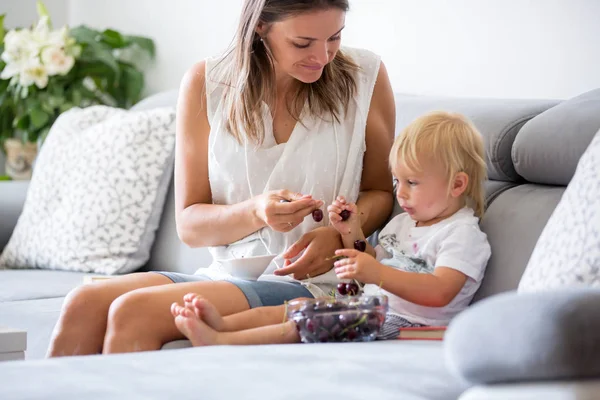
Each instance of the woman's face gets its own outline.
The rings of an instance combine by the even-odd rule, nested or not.
[[[319,79],[325,66],[333,60],[340,46],[341,34],[345,21],[345,12],[336,8],[301,14],[272,24],[267,31],[266,37],[260,33],[265,31],[265,26],[259,26],[258,33],[262,36],[269,47],[276,62],[275,66],[278,79],[286,74],[304,83],[312,83]]]

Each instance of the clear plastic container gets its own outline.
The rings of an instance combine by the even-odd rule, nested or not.
[[[288,303],[287,313],[288,319],[294,320],[303,343],[328,342],[350,342],[375,340],[380,329],[383,324],[388,307],[388,297],[383,295],[367,296],[352,296],[333,298],[321,298],[306,300],[299,300]]]

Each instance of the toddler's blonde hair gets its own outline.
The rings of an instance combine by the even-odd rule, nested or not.
[[[429,157],[433,160],[437,161],[445,168],[448,180],[448,191],[451,190],[452,183],[457,173],[462,172],[467,173],[469,180],[464,196],[473,204],[469,204],[474,210],[478,218],[483,216],[485,205],[485,196],[483,183],[487,177],[483,143],[481,135],[471,121],[461,114],[438,111],[426,114],[416,119],[403,130],[395,140],[390,155],[389,160],[392,170],[401,162],[413,171],[423,171],[419,158]]]

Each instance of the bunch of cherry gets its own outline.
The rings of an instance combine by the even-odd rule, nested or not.
[[[295,322],[302,341],[306,343],[329,342],[370,341],[375,339],[383,323],[387,309],[386,297],[378,296],[364,296],[340,299],[333,298],[308,300],[299,302],[295,305],[291,303],[288,313],[288,317]]]

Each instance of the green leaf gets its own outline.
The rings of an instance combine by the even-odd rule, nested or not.
[[[149,38],[137,36],[124,36],[124,41],[125,39],[126,46],[134,45],[134,44],[138,46],[142,49],[146,51],[150,56],[153,60],[155,57],[155,45],[153,40]]]
[[[118,63],[112,54],[110,50],[104,46],[89,46],[84,49],[80,58],[83,62],[94,63],[101,63],[109,67],[114,75],[114,79],[118,81],[120,77],[120,71]]]
[[[1,16],[0,14],[0,45],[3,43],[6,32],[4,25],[4,21],[6,14],[2,14]],[[1,67],[0,69],[2,69]],[[3,49],[3,46],[2,47]]]
[[[29,115],[23,115],[21,116],[16,118],[13,123],[13,127],[23,131],[27,130],[29,127],[30,122]]]
[[[126,107],[129,108],[140,100],[142,92],[144,85],[144,77],[142,73],[136,69],[128,65],[123,64],[123,76],[122,83],[124,86],[124,92],[126,99]]]
[[[69,33],[71,37],[72,37],[79,43],[92,44],[96,43],[100,40],[101,36],[99,32],[93,29],[91,29],[82,25],[71,29]]]
[[[45,105],[52,109],[60,107],[65,101],[65,98],[62,96],[49,96],[47,100],[47,102],[43,103],[42,108]]]
[[[32,126],[36,129],[40,129],[44,127],[48,122],[51,116],[40,108],[35,108],[31,110],[30,110],[29,114]]]
[[[0,175],[0,181],[10,181],[13,179],[8,175]]]
[[[72,102],[74,106],[80,106],[82,101],[83,97],[81,93],[81,90],[77,89],[73,89],[71,93],[71,102]]]
[[[126,43],[122,35],[118,32],[114,30],[110,29],[106,29],[102,34],[102,41],[108,45],[113,48],[120,48],[125,47]]]
[[[75,106],[73,103],[69,102],[66,102],[60,106],[59,109],[60,113],[63,113],[67,111]]]

